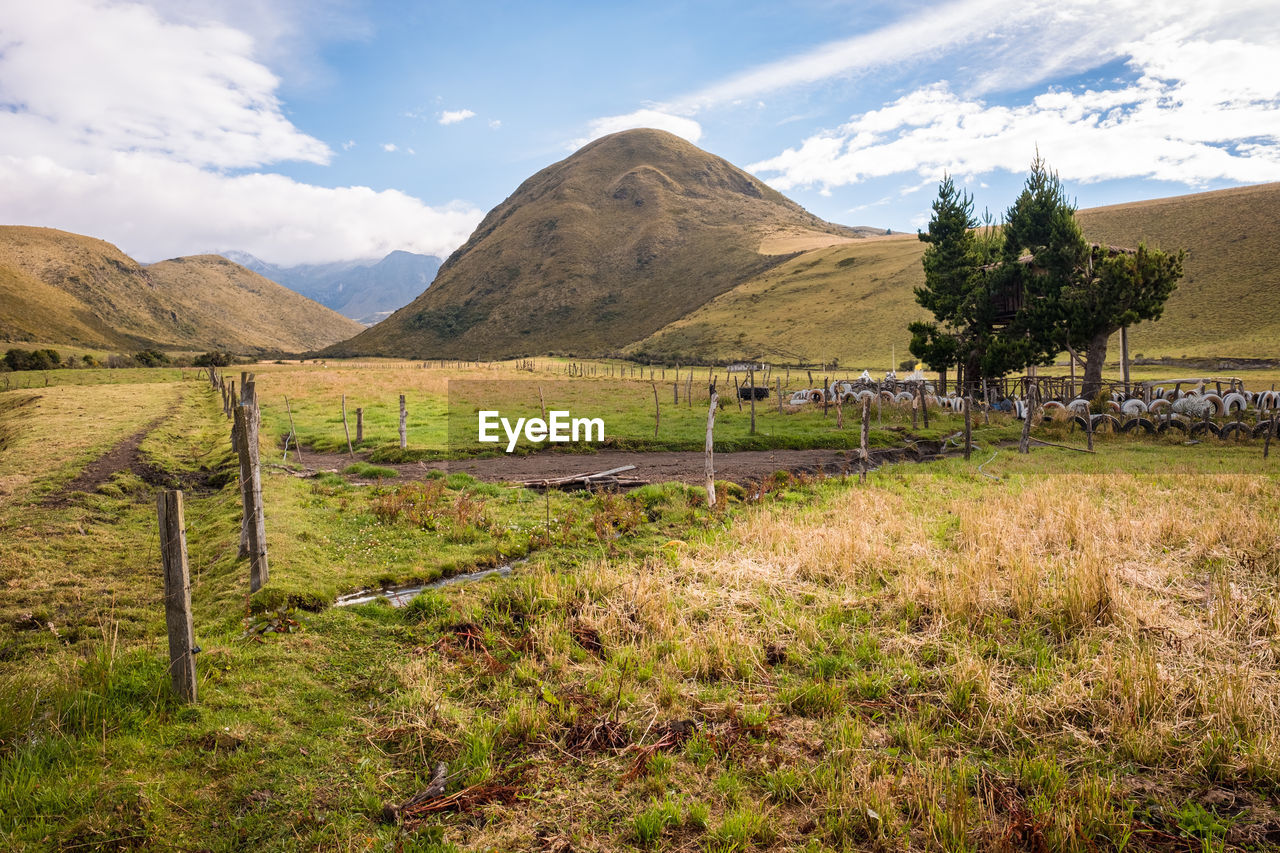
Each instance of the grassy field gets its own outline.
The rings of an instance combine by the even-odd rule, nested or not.
[[[704,447],[708,399],[708,368],[700,367],[679,369],[679,403],[675,403],[675,368],[656,368],[653,382],[646,378],[608,378],[602,376],[568,379],[563,372],[565,362],[542,359],[534,371],[518,370],[513,362],[462,368],[423,368],[421,362],[385,362],[374,368],[346,366],[341,362],[289,366],[263,365],[256,367],[256,383],[266,431],[282,439],[289,431],[289,415],[304,446],[331,453],[347,449],[341,402],[346,395],[348,425],[355,446],[356,408],[363,409],[365,440],[359,449],[372,452],[373,461],[397,461],[493,451],[493,446],[476,443],[478,409],[496,409],[509,418],[542,416],[542,411],[567,410],[575,416],[602,417],[606,426],[606,441],[600,447],[667,450],[700,450]],[[721,368],[716,375],[720,398],[715,437],[717,451],[790,447],[857,447],[857,412],[850,406],[844,412],[844,429],[838,429],[836,407],[830,406],[824,418],[821,405],[777,408],[775,380],[784,379],[784,399],[794,390],[809,386],[807,373],[775,371],[769,380],[771,398],[756,402],[756,434],[751,434],[749,401],[739,411],[734,394],[734,378],[745,384],[746,374],[727,374]],[[901,434],[911,426],[910,408],[885,405],[872,410],[872,445],[901,444]],[[961,418],[934,413],[928,430],[919,427],[913,434],[923,438],[939,438],[959,428]],[[401,452],[398,439],[399,395],[406,396],[408,452]],[[661,414],[657,437],[654,433],[655,385]],[[530,445],[522,439],[519,450],[527,451]]]
[[[0,809],[2,849],[423,850],[1273,849],[1280,841],[1280,530],[1280,458],[1262,461],[1260,446],[1099,437],[1096,456],[1038,447],[1030,457],[984,443],[972,460],[881,468],[866,482],[777,476],[753,491],[727,487],[728,504],[709,510],[699,490],[655,484],[624,495],[536,494],[456,475],[362,487],[337,474],[304,480],[271,466],[264,477],[272,583],[250,597],[245,561],[236,559],[238,495],[220,402],[202,381],[136,381],[116,370],[112,382],[0,393]],[[155,422],[141,449],[151,474],[185,486],[201,701],[180,707],[168,695],[153,483],[121,472],[89,494],[64,495],[64,485],[98,453]],[[395,393],[442,399],[443,370],[260,367],[266,434],[279,433],[283,395],[314,435],[333,435],[333,402],[388,407],[373,423],[394,435]],[[326,608],[336,594],[368,584],[419,580],[518,559],[511,576],[426,592],[401,611],[383,604]],[[399,824],[383,813],[425,788],[443,761],[453,810],[406,809]],[[1042,427],[1046,440],[1079,444],[1063,426]],[[411,446],[430,448],[430,432],[411,433]]]

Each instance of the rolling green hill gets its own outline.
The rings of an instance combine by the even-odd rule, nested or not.
[[[881,237],[805,252],[725,293],[625,350],[638,360],[685,363],[760,358],[796,363],[830,363],[834,358],[842,365],[874,366],[885,369],[908,357],[906,323],[929,316],[914,300],[913,288],[923,281],[920,263],[923,246],[914,234]]]
[[[928,316],[914,301],[913,288],[924,284],[920,259],[925,247],[914,235],[896,235],[807,252],[727,292],[626,349],[637,358],[673,361],[719,361],[752,357],[816,363],[836,358],[842,365],[888,369],[907,356],[907,322]],[[1188,249],[1184,279],[1169,300],[1161,321],[1136,325],[1130,335],[1131,354],[1151,357],[1280,358],[1280,225],[1274,212],[1280,209],[1280,184],[1267,184],[1079,211],[1077,215],[1088,240],[1112,245],[1135,246],[1140,242],[1165,250]],[[1119,358],[1118,342],[1114,341],[1109,357]]]
[[[601,138],[531,177],[488,214],[467,242],[444,263],[430,289],[405,308],[351,340],[327,349],[325,355],[449,356],[491,358],[536,353],[602,354],[616,351],[686,315],[710,299],[786,261],[791,247],[860,238],[861,231],[824,222],[745,172],[675,136],[657,130],[632,130]]]
[[[1136,246],[1140,241],[1165,250],[1188,249],[1182,281],[1167,302],[1163,317],[1157,322],[1140,324],[1130,331],[1130,352],[1151,357],[1170,356],[1261,358],[1280,357],[1280,202],[1280,184],[1274,183],[1083,210],[1077,216],[1088,239],[1111,245]]]
[[[54,229],[0,226],[0,341],[32,341],[118,350],[150,348],[189,350],[221,349],[240,353],[295,352],[318,348],[356,333],[362,326],[219,256],[195,256],[143,266],[107,242]]]

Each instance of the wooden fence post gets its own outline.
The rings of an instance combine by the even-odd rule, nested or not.
[[[1280,421],[1280,408],[1273,408],[1270,414],[1270,420],[1265,430],[1264,450],[1263,459],[1268,459],[1272,439],[1277,431],[1277,422]]]
[[[297,434],[292,416],[291,407],[286,395],[284,398],[290,425],[290,434],[293,439],[295,450],[297,454],[299,465],[303,464],[303,460],[300,445],[300,440]],[[287,460],[287,447],[288,443],[286,439],[285,460]]]
[[[1036,403],[1036,386],[1032,385],[1028,389],[1027,397],[1025,402],[1024,421],[1019,447],[1019,454],[1029,454],[1029,446],[1031,422]]]
[[[173,692],[184,702],[195,702],[197,695],[194,655],[197,650],[194,643],[191,610],[189,573],[185,535],[182,492],[178,490],[164,490],[158,496],[157,504],[162,562],[164,575],[164,595],[166,622],[169,645],[169,670]]]
[[[242,488],[244,519],[247,526],[248,556],[250,563],[250,591],[255,592],[268,582],[267,549],[265,539],[265,519],[262,497],[261,475],[258,446],[258,416],[256,408],[241,406],[235,409],[235,435],[239,443],[238,447]]]
[[[870,399],[864,397],[861,401],[860,460],[860,482],[865,482],[869,463],[869,432],[870,410]]]
[[[399,436],[401,449],[407,449],[407,417],[406,398],[403,394],[399,396]]]
[[[342,394],[342,420],[344,428],[344,432],[348,449],[349,457],[354,459],[354,455],[347,415],[346,399],[346,395]]]
[[[718,398],[714,384],[710,387],[710,398],[705,439],[705,485],[709,508],[715,509],[716,501],[716,494],[714,478],[713,449],[713,434]]]
[[[356,407],[356,438],[355,440],[358,444],[363,442],[363,411],[362,407]]]
[[[754,381],[754,369],[749,369],[748,373],[750,388],[750,435],[756,434],[756,393]]]
[[[972,448],[972,414],[971,410],[972,402],[972,395],[966,395],[963,399],[964,425],[964,457],[966,461],[970,460]]]
[[[660,421],[660,408],[659,404],[658,391],[656,386],[656,382],[651,382],[653,392],[655,407],[655,418],[654,435],[655,441],[658,437]]]
[[[782,384],[781,378],[776,378],[776,390],[779,414],[783,414]]]

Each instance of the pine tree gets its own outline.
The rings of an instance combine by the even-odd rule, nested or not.
[[[924,254],[925,286],[915,290],[917,301],[934,315],[935,323],[910,323],[912,354],[940,373],[955,364],[961,371],[964,392],[974,392],[982,377],[1002,376],[1035,365],[1050,364],[1068,344],[1088,353],[1083,393],[1090,396],[1100,388],[1109,335],[1142,320],[1157,319],[1181,275],[1184,252],[1169,254],[1140,245],[1135,253],[1088,245],[1075,218],[1076,206],[1067,196],[1060,180],[1037,153],[1023,189],[997,229],[988,215],[983,229],[973,217],[973,199],[947,175],[940,184],[929,231],[918,238],[930,244]],[[997,316],[994,296],[1016,294],[1020,306],[1011,317]]]
[[[950,175],[943,175],[928,232],[918,232],[918,239],[929,244],[922,259],[926,285],[914,289],[917,302],[931,312],[938,322],[910,324],[911,337],[910,352],[943,377],[944,384],[947,369],[954,365],[975,360],[972,354],[976,343],[973,315],[976,304],[974,291],[981,277],[973,230],[978,224],[973,215],[973,199],[967,191],[957,188]]]
[[[1082,396],[1091,397],[1101,389],[1101,373],[1106,357],[1109,337],[1116,332],[1144,320],[1155,320],[1161,316],[1165,302],[1182,276],[1185,251],[1180,250],[1173,254],[1151,249],[1141,243],[1133,253],[1099,246],[1092,247],[1086,272],[1063,293],[1062,300],[1065,322],[1072,345],[1086,350],[1086,360]]]

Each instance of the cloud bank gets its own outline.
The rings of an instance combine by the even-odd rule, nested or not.
[[[328,145],[293,126],[275,93],[280,81],[255,58],[253,40],[243,32],[217,23],[184,23],[167,20],[149,6],[103,0],[44,0],[11,7],[0,21],[0,91],[0,222],[62,228],[106,239],[146,261],[218,247],[242,248],[278,264],[375,256],[396,247],[444,255],[463,241],[482,213],[457,204],[436,209],[397,191],[312,186],[261,170],[288,161],[326,165],[335,155]]]
[[[837,128],[809,136],[798,145],[747,167],[781,191],[805,187],[831,188],[897,174],[933,181],[945,171],[972,176],[998,170],[1021,171],[1037,146],[1064,178],[1085,182],[1127,178],[1166,180],[1196,186],[1218,181],[1244,183],[1280,180],[1280,23],[1257,2],[1227,3],[1210,10],[1184,1],[1163,5],[1157,14],[1139,4],[1066,3],[1055,7],[1046,24],[1026,33],[1016,19],[987,34],[977,71],[958,84],[944,79],[912,91],[881,107],[858,114]],[[999,91],[1101,66],[1121,60],[1130,73],[1091,87],[1052,88],[1021,100],[1000,101]],[[997,60],[1016,46],[1022,65],[1012,67]],[[965,30],[959,29],[956,44],[965,41]]]

